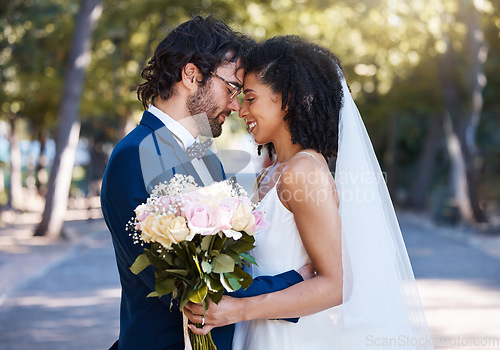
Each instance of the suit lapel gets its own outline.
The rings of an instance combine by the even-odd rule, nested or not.
[[[161,121],[148,111],[145,111],[142,118],[141,123],[142,124],[153,130],[153,137],[158,155],[160,158],[160,162],[163,162],[165,167],[170,168],[174,175],[178,173],[186,175],[191,175],[199,185],[204,185],[189,158],[169,130]]]
[[[206,155],[202,158],[209,172],[214,180],[215,181],[221,181],[226,179],[222,164],[216,154],[214,153],[210,150],[208,150]]]

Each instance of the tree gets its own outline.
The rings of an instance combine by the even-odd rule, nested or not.
[[[10,148],[10,171],[9,192],[7,206],[9,209],[22,210],[22,201],[23,197],[22,190],[21,156],[21,152],[19,147],[18,130],[17,123],[18,125],[18,118],[16,113],[11,113],[10,120],[10,134],[9,138]]]
[[[450,173],[450,180],[456,205],[459,210],[462,220],[467,223],[484,222],[486,218],[479,204],[478,185],[478,171],[475,164],[476,148],[476,134],[483,104],[482,91],[487,83],[483,71],[483,65],[486,60],[488,50],[485,43],[483,31],[479,25],[479,16],[478,11],[472,1],[466,1],[459,4],[459,10],[456,15],[462,22],[466,28],[466,33],[461,54],[458,52],[456,43],[450,33],[443,32],[442,41],[442,46],[445,51],[438,59],[440,68],[439,75],[446,107],[444,126],[447,147],[451,162]],[[452,25],[456,20],[447,24]]]
[[[35,236],[48,236],[54,238],[60,237],[67,207],[72,172],[80,130],[79,113],[80,100],[82,92],[85,72],[90,60],[91,48],[90,44],[92,33],[102,12],[101,0],[82,0],[81,8],[75,30],[69,61],[69,65],[64,84],[63,96],[59,116],[59,126],[56,139],[56,154],[52,167],[48,187],[46,203],[41,222],[35,232]]]

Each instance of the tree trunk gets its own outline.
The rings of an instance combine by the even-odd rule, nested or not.
[[[469,195],[471,199],[473,215],[477,222],[486,222],[487,219],[479,204],[478,183],[479,170],[476,164],[477,154],[476,135],[483,106],[483,98],[482,94],[487,82],[483,71],[483,67],[488,55],[488,49],[484,39],[484,34],[479,22],[479,13],[472,3],[467,10],[466,22],[468,29],[466,40],[466,46],[467,52],[470,57],[471,66],[469,70],[466,70],[466,85],[471,92],[471,99],[468,123],[464,126],[463,143],[466,147],[466,171],[468,179],[468,187]]]
[[[443,131],[443,119],[441,115],[435,115],[432,119],[427,135],[424,146],[419,158],[417,170],[415,174],[407,203],[408,206],[416,210],[422,210],[425,208],[426,200],[426,196],[432,180],[435,166],[435,157],[441,146]]]
[[[474,163],[476,150],[475,135],[482,107],[482,90],[486,83],[482,68],[487,55],[487,51],[484,41],[483,34],[479,26],[477,11],[471,3],[467,3],[463,9],[467,19],[468,32],[466,38],[464,55],[466,64],[465,68],[459,66],[457,54],[449,40],[445,35],[448,48],[444,56],[439,59],[439,74],[446,108],[449,114],[445,122],[445,133],[447,140],[447,146],[451,163],[451,183],[456,202],[463,221],[470,224],[487,221],[479,204],[478,191],[478,171]],[[466,72],[460,75],[460,71]]]
[[[69,65],[64,84],[62,103],[59,115],[59,126],[56,138],[56,153],[52,167],[49,182],[46,203],[41,222],[35,232],[35,236],[47,236],[55,238],[61,237],[64,218],[66,213],[72,174],[80,131],[79,112],[79,104],[83,87],[85,71],[90,61],[91,47],[91,35],[102,12],[101,0],[82,0],[81,9],[76,27],[71,50]]]
[[[89,164],[87,177],[88,195],[89,197],[96,196],[100,196],[101,181],[103,177],[105,169],[107,164],[108,156],[105,152],[104,142],[101,140],[97,140],[93,138],[89,138],[90,164]]]
[[[41,130],[38,136],[38,140],[40,144],[40,154],[36,169],[36,185],[38,193],[41,197],[46,197],[47,193],[47,189],[48,179],[49,178],[47,169],[48,163],[48,159],[46,153],[46,145],[48,137],[48,133],[44,130]]]
[[[452,119],[449,113],[446,113],[444,120],[444,128],[447,148],[450,159],[450,181],[454,197],[454,204],[459,210],[462,220],[468,223],[473,223],[474,221],[471,199],[468,192],[468,179],[466,169],[465,158],[460,140],[457,134],[453,129],[453,124]]]
[[[22,183],[21,152],[19,146],[17,127],[17,116],[12,113],[9,119],[11,131],[9,139],[10,147],[10,172],[9,191],[7,207],[17,210],[21,210],[23,202]]]
[[[5,179],[4,168],[2,163],[0,163],[0,194],[3,194],[5,190]]]

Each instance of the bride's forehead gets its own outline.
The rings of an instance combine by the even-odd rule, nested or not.
[[[244,76],[244,88],[247,88],[251,86],[255,86],[264,85],[258,79],[256,74],[252,72],[248,73],[247,72]]]

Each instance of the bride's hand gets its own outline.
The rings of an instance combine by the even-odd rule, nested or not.
[[[205,317],[203,317],[203,305],[190,302],[184,307],[183,311],[187,318],[193,323],[203,324],[203,328],[198,328],[193,324],[189,324],[188,326],[192,332],[196,334],[205,335],[214,328],[223,326],[241,321],[239,318],[238,303],[238,299],[228,296],[223,296],[222,300],[217,304],[210,300],[209,308],[206,311]]]

